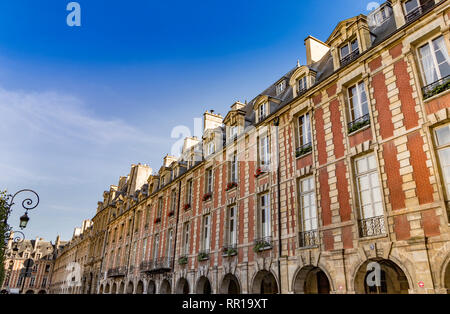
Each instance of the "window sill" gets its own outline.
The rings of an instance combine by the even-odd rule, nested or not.
[[[312,151],[305,153],[297,156],[296,154],[296,159],[301,159],[312,154]]]

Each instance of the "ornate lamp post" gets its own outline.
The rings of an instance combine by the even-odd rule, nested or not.
[[[28,193],[33,194],[29,197],[25,198],[22,202],[22,206],[25,211],[24,215],[20,217],[20,222],[19,226],[22,230],[26,228],[27,224],[30,219],[28,216],[28,210],[32,210],[38,206],[39,202],[39,195],[34,191],[29,189],[25,189],[17,192],[13,195],[7,195],[6,201],[7,203],[7,215],[4,221],[5,225],[7,224],[7,221],[11,213],[15,198],[20,194],[24,193]]]

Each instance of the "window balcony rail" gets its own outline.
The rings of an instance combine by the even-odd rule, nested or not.
[[[443,78],[437,81],[422,88],[423,94],[424,99],[427,99],[439,94],[449,89],[450,89],[450,75],[448,76]]]
[[[359,220],[359,230],[360,236],[361,238],[382,235],[384,235],[386,231],[385,232],[384,216],[378,216],[376,217],[367,218]]]
[[[204,250],[200,252],[199,251],[198,257],[198,261],[205,261],[209,259],[209,250]]]
[[[296,156],[297,158],[303,156],[312,152],[312,143],[308,143],[301,146],[296,149]]]
[[[170,272],[172,269],[172,267],[174,259],[170,257],[161,257],[159,258],[142,262],[140,265],[140,270],[141,272],[152,273],[159,273]]]
[[[306,93],[308,89],[306,88],[298,88],[297,94],[299,94],[296,96],[300,96]]]
[[[222,249],[222,256],[227,257],[229,257],[234,256],[238,254],[237,245],[238,244],[233,244],[229,245],[224,245]]]
[[[299,246],[300,248],[304,248],[315,247],[319,245],[319,241],[318,232],[317,230],[309,230],[311,231],[307,231],[299,232]]]
[[[368,125],[370,125],[370,115],[368,114],[365,115],[353,121],[348,124],[348,128],[349,134],[350,134],[359,130]]]
[[[355,50],[346,56],[342,58],[341,59],[341,67],[347,65],[353,61],[357,58],[359,57],[360,53],[359,49],[357,49]]]
[[[273,245],[272,244],[272,237],[268,236],[270,237],[265,237],[258,239],[255,240],[254,245],[254,249],[253,247],[254,252],[258,253],[259,252],[272,249]]]
[[[127,267],[125,266],[120,266],[122,267],[118,267],[111,269],[109,269],[107,273],[107,277],[122,277],[126,275],[127,271]]]
[[[405,18],[407,23],[411,23],[412,22],[431,10],[434,6],[435,4],[434,0],[430,0],[425,2],[421,5],[409,13],[407,14]]]

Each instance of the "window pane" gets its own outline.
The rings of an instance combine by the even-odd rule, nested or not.
[[[351,43],[352,52],[358,50],[358,42],[359,41],[355,40]]]
[[[428,44],[420,48],[421,61],[425,77],[426,83],[429,84],[433,83],[433,82],[437,81],[437,74],[434,63],[433,58],[431,54],[431,50],[429,45]]]
[[[436,132],[437,143],[439,146],[446,145],[450,143],[450,125],[447,125],[447,126],[436,129],[435,134]]]
[[[367,162],[365,158],[364,158],[356,161],[356,165],[357,173],[362,173],[367,171]]]
[[[406,1],[405,4],[406,13],[408,14],[409,13],[418,7],[418,1],[416,0],[408,0],[410,1]]]
[[[348,45],[345,45],[345,46],[341,48],[341,58],[343,58],[349,54],[349,49]]]

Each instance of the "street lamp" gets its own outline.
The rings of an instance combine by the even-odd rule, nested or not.
[[[30,219],[27,214],[27,213],[26,211],[24,215],[20,217],[20,225],[19,225],[22,230],[25,228],[26,228],[27,224]]]

